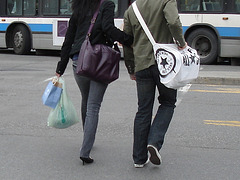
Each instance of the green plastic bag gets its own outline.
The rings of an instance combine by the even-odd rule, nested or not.
[[[79,122],[81,122],[80,121],[75,108],[72,102],[68,96],[66,90],[66,85],[62,77],[60,77],[59,80],[60,83],[62,83],[63,87],[62,95],[61,96],[59,102],[56,107],[56,108],[51,110],[49,115],[48,118],[48,123],[46,124],[50,127],[53,127],[58,129],[62,129],[67,128]]]

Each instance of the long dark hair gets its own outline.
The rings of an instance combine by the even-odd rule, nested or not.
[[[72,0],[72,5],[73,15],[79,19],[79,21],[83,20],[86,15],[90,12],[92,15],[93,13],[93,11],[94,13],[97,7],[100,2],[100,0]]]

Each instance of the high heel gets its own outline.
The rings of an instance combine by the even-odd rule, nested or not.
[[[86,163],[88,164],[93,163],[94,160],[92,158],[88,157],[89,158],[80,157],[81,161],[82,159],[83,165]]]

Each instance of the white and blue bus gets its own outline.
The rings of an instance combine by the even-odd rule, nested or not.
[[[232,58],[240,58],[240,0],[178,0],[178,7],[182,24],[183,24],[184,34],[185,38],[189,45],[197,50],[201,58],[201,64],[210,64],[215,63],[216,60],[220,60],[225,57]]]
[[[68,20],[72,13],[71,8],[70,0],[0,0],[0,48],[12,48],[16,54],[28,54],[32,49],[39,50],[60,50],[68,25]],[[123,25],[123,19],[122,19],[124,12],[130,4],[130,0],[113,0],[116,6],[115,11],[115,22],[116,26],[122,29]]]
[[[66,31],[68,25],[68,21],[71,14],[70,0],[0,0],[0,48],[12,48],[16,54],[25,54],[29,53],[31,49],[40,50],[60,50]],[[189,45],[196,49],[201,58],[201,64],[211,64],[226,57],[229,58],[240,58],[240,0],[177,0],[181,20],[183,25],[184,35]],[[134,0],[113,0],[116,6],[115,12],[116,16],[115,21],[116,26],[122,29],[123,25],[123,19],[122,19],[124,12],[132,2]]]

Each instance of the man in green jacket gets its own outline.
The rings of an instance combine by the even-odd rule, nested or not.
[[[134,13],[132,6],[130,6],[124,16],[124,31],[128,34],[134,36],[133,48],[124,47],[124,54],[125,64],[132,80],[136,80],[137,87],[138,107],[134,122],[134,133],[133,156],[134,164],[135,168],[142,167],[148,163],[148,150],[150,154],[150,161],[156,165],[161,165],[161,157],[159,153],[164,141],[164,137],[168,128],[174,112],[177,94],[176,90],[165,87],[160,81],[160,75],[154,57],[152,45],[147,37]],[[156,42],[165,44],[170,43],[174,43],[173,38],[181,50],[187,46],[183,36],[182,25],[179,18],[176,0],[137,0],[136,2],[137,6]],[[159,92],[158,100],[160,105],[152,122],[152,114],[155,97],[155,92],[156,86]]]

